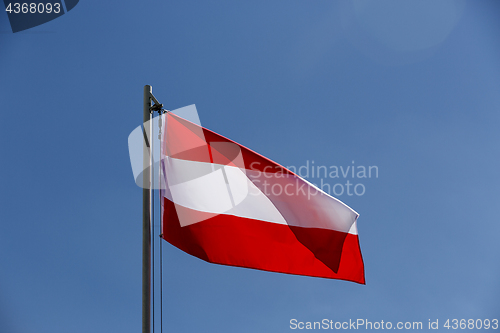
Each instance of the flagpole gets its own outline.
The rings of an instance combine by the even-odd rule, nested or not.
[[[163,104],[159,103],[152,93],[152,87],[149,85],[145,85],[143,99],[143,117],[144,137],[145,143],[143,153],[143,256],[142,279],[142,333],[151,333],[151,243],[152,229],[153,231],[152,218],[153,214],[151,202],[154,188],[152,170],[153,165],[152,136],[152,116],[153,112],[162,112],[163,108]]]
[[[143,153],[143,254],[142,277],[142,333],[151,333],[151,190],[152,184],[150,183],[151,171],[149,146],[149,141],[151,138],[150,132],[151,106],[152,86],[146,84],[144,87],[143,112],[143,121],[145,141],[146,142]]]

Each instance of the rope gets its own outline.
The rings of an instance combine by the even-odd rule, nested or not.
[[[159,167],[159,181],[160,185],[159,194],[159,211],[160,233],[160,270],[159,275],[160,273],[160,332],[163,333],[163,279],[162,275],[163,271],[162,266],[162,241],[161,239],[163,235],[162,215],[161,214],[162,211],[161,206],[161,199],[162,201],[161,194],[162,194],[161,189],[161,184],[162,186],[161,179],[161,167]],[[159,133],[158,137],[160,142],[160,161],[161,159],[161,138],[162,116],[162,112],[159,112]]]
[[[163,279],[162,275],[163,271],[162,266],[162,242],[161,238],[163,235],[163,231],[161,211],[161,203],[162,197],[161,199],[162,194],[161,189],[162,189],[161,166],[158,169],[158,179],[159,183],[158,196],[158,203],[159,227],[160,231],[159,256],[160,272],[159,270],[160,286],[160,332],[163,333]],[[158,125],[159,127],[158,139],[160,143],[160,148],[159,146],[160,152],[160,164],[161,162],[161,144],[162,122],[162,113],[165,111],[163,110],[158,111],[159,115]]]
[[[163,300],[163,287],[162,289],[163,284],[162,271],[163,273],[162,264],[162,242],[160,238],[160,329],[161,333],[163,332],[163,304],[162,306]],[[161,220],[161,214],[160,216],[160,222]],[[160,213],[161,211],[161,206],[160,208]]]
[[[152,214],[151,213],[152,223],[152,282],[152,332],[154,333],[155,329],[155,302],[154,298],[155,292],[155,262],[154,258],[155,248],[155,239],[154,235],[155,225],[154,220],[155,222],[154,215],[155,210],[154,207],[154,191],[153,180],[150,183],[151,208]],[[153,129],[152,125],[154,117],[153,112],[150,123],[150,134],[151,138],[150,149],[150,161],[151,159],[150,165],[151,169],[150,171],[151,179],[154,180],[154,152],[153,143],[154,141],[152,137],[153,133]]]

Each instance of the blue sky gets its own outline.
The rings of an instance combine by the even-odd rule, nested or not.
[[[141,293],[142,191],[134,183],[128,153],[127,136],[142,120],[142,86],[152,84],[154,94],[169,110],[195,103],[203,125],[284,165],[303,166],[308,160],[324,166],[378,166],[378,179],[324,179],[332,185],[348,180],[365,185],[365,195],[338,197],[361,214],[358,224],[367,282],[365,286],[343,281],[287,275],[209,264],[164,244],[164,329],[168,332],[289,332],[291,319],[306,321],[363,319],[395,322],[439,320],[441,330],[446,319],[494,319],[500,314],[500,253],[498,213],[500,113],[500,4],[496,1],[243,1],[130,1],[110,2],[82,0],[72,11],[49,23],[13,35],[5,12],[0,14],[1,191],[0,198],[0,331],[16,333],[73,332],[139,332],[141,327]]]

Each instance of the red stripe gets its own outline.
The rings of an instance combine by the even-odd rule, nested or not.
[[[163,207],[163,238],[171,244],[188,253],[208,262],[284,273],[345,280],[365,284],[364,267],[357,235],[349,234],[331,230],[315,228],[301,228],[228,215],[216,215],[197,223],[183,227],[179,225],[178,211],[182,214],[208,214],[173,205],[170,200],[164,198]]]
[[[167,129],[164,133],[163,141],[164,145],[164,154],[173,158],[225,165],[232,165],[237,167],[269,173],[273,173],[294,174],[294,173],[275,162],[231,140],[207,129],[203,128],[176,115],[171,113],[167,113]],[[234,165],[234,159],[240,151],[242,155],[243,165]],[[218,143],[220,142],[232,144],[233,148],[229,145],[220,145],[213,144],[209,150],[207,143]]]

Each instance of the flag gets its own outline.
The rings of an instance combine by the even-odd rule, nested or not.
[[[344,203],[322,191],[295,173],[259,154],[229,139],[169,112],[164,117],[165,129],[161,135],[162,205],[162,237],[176,247],[207,262],[292,274],[346,280],[364,284],[364,266],[359,244],[356,220],[359,215]]]

